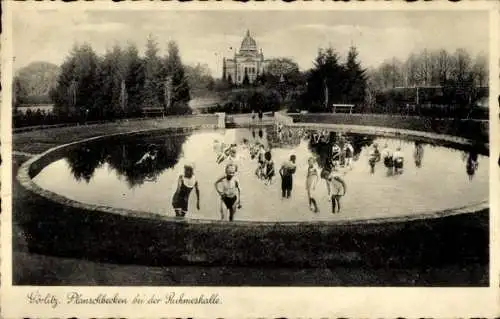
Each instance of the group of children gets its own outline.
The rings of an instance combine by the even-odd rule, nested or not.
[[[321,178],[325,180],[329,196],[332,203],[332,213],[340,212],[341,207],[340,202],[340,198],[346,193],[346,185],[344,181],[337,172],[339,166],[350,166],[354,151],[353,147],[347,140],[343,140],[342,147],[335,143],[332,149],[332,155],[329,161],[331,164],[320,172],[316,159],[312,157],[308,159],[308,166],[306,180],[306,191],[308,196],[309,208],[314,212],[318,213],[319,211],[317,200],[317,186]],[[258,166],[256,172],[257,177],[264,180],[267,185],[271,183],[275,174],[275,167],[270,150],[266,150],[262,144],[259,143],[257,151],[251,152],[253,158],[257,158]],[[281,180],[282,199],[286,199],[291,197],[293,186],[293,177],[296,172],[296,155],[292,155],[280,166],[279,173]],[[282,125],[278,125],[277,130],[278,134],[286,134],[286,131]]]
[[[312,157],[308,159],[308,166],[306,176],[306,190],[310,209],[314,212],[319,213],[318,200],[318,192],[320,181],[324,179],[329,197],[332,204],[332,213],[340,212],[341,208],[340,200],[346,193],[346,184],[341,175],[347,172],[339,173],[341,167],[351,168],[354,155],[354,147],[346,137],[339,135],[331,145],[331,151],[327,163],[323,165],[323,170],[319,168],[316,158]],[[225,165],[225,175],[217,180],[214,185],[216,190],[220,196],[223,204],[229,212],[229,220],[233,221],[236,210],[241,208],[240,196],[241,192],[239,180],[237,176],[238,168],[238,144],[232,144],[226,145],[217,141],[214,147],[217,153],[216,163]],[[251,159],[258,163],[254,174],[267,185],[272,184],[276,171],[271,151],[261,143],[250,143],[246,139],[243,146],[249,153]],[[194,188],[197,195],[197,206],[199,210],[199,190],[193,171],[193,165],[187,164],[184,168],[184,174],[179,177],[177,189],[172,202],[177,216],[186,216],[189,195]],[[392,173],[399,174],[403,171],[404,157],[400,147],[396,147],[394,153],[386,143],[380,152],[377,144],[373,144],[368,156],[368,162],[373,174],[376,163],[382,161],[385,167]],[[282,199],[286,199],[291,197],[293,186],[293,178],[297,168],[296,163],[297,159],[295,155],[291,155],[281,166],[278,172],[281,178]],[[313,142],[328,142],[331,137],[328,132],[313,132],[306,136]],[[416,166],[421,165],[423,154],[423,145],[416,141],[414,154]],[[281,134],[285,133],[283,126],[278,126],[277,131]],[[221,205],[221,218],[224,218],[223,208]],[[474,159],[471,159],[469,165],[474,166]],[[308,132],[303,131],[304,136]]]
[[[332,147],[332,157],[331,161],[334,169],[338,167],[349,167],[351,166],[354,154],[354,149],[351,143],[345,139],[341,139],[341,143],[334,143]]]
[[[332,212],[334,215],[337,211],[339,214],[341,209],[340,200],[346,193],[346,183],[340,176],[335,168],[331,170],[325,168],[320,172],[315,157],[310,157],[308,160],[308,165],[306,181],[306,189],[308,197],[310,209],[315,213],[319,213],[319,209],[317,201],[318,197],[318,185],[321,179],[325,179],[328,195],[332,203]]]
[[[375,164],[382,160],[384,165],[387,169],[389,174],[400,174],[403,172],[404,160],[404,156],[401,150],[401,147],[397,147],[393,153],[389,147],[386,143],[381,153],[378,148],[378,144],[374,143],[369,155],[369,163],[371,170],[372,175],[375,170]],[[418,148],[423,155],[423,149],[420,143]]]
[[[252,159],[257,158],[258,166],[255,172],[255,174],[259,179],[263,180],[266,185],[270,185],[273,181],[275,174],[275,167],[271,152],[269,149],[267,151],[263,144],[259,144],[255,147],[257,148],[256,153],[254,153]]]
[[[225,168],[225,175],[217,180],[214,184],[214,186],[221,199],[222,204],[224,205],[229,213],[229,220],[233,221],[236,210],[241,208],[241,194],[240,183],[236,175],[237,169],[236,164],[228,163]],[[200,193],[198,183],[194,174],[194,164],[185,164],[183,174],[179,176],[176,190],[172,199],[172,205],[177,217],[185,217],[188,211],[189,198],[193,189],[195,190],[196,198],[196,208],[200,210]],[[221,204],[220,210],[221,220],[225,219],[224,208]]]

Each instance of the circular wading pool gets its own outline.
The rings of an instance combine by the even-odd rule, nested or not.
[[[190,195],[188,219],[220,220],[221,201],[215,190],[214,182],[224,175],[224,168],[228,161],[224,154],[233,143],[236,154],[237,174],[242,190],[241,207],[235,215],[235,221],[284,222],[344,221],[410,216],[455,209],[484,203],[488,198],[488,157],[481,155],[481,151],[474,147],[450,148],[408,138],[392,138],[350,133],[342,134],[333,131],[323,132],[302,128],[289,128],[264,127],[251,128],[130,135],[108,138],[77,144],[59,153],[58,157],[33,177],[33,181],[41,188],[81,203],[170,216],[175,216],[171,203],[178,181],[186,163],[194,163],[194,173],[200,189],[200,210],[196,209],[195,191]],[[346,181],[347,191],[341,200],[342,211],[333,215],[325,180],[320,180],[316,190],[319,213],[310,210],[306,189],[306,178],[309,157],[316,157],[319,171],[329,167],[333,146],[336,142],[341,148],[347,140],[353,145],[352,163],[348,166],[342,158],[337,165],[337,173]],[[386,145],[392,153],[399,148],[404,160],[403,170],[397,172],[384,166],[383,158],[370,167],[369,158],[375,144],[382,153]],[[270,150],[276,173],[270,184],[257,177],[255,173],[259,165],[255,151],[260,145]],[[291,198],[282,199],[281,181],[278,170],[291,154],[296,156],[296,172],[293,178]]]

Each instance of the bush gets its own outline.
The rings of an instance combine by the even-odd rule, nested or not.
[[[179,102],[180,103],[173,103],[175,104],[171,107],[167,109],[167,115],[190,115],[194,112],[192,110],[187,103],[183,103]]]
[[[245,113],[249,113],[253,111],[257,112],[258,110],[262,110],[263,112],[278,111],[281,106],[281,96],[276,90],[272,90],[261,87],[259,88],[233,89],[225,98],[226,102],[223,104],[217,104],[211,107],[201,109],[201,113],[211,113],[222,112],[232,114]]]

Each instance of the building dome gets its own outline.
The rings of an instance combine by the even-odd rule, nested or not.
[[[251,36],[249,31],[247,31],[246,35],[241,44],[240,52],[242,53],[247,52],[257,52],[257,46],[256,42]]]

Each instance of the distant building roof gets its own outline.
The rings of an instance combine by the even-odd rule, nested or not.
[[[245,37],[242,41],[240,49],[240,53],[244,53],[248,52],[257,53],[257,45],[255,40],[251,37],[250,32],[248,29]]]

